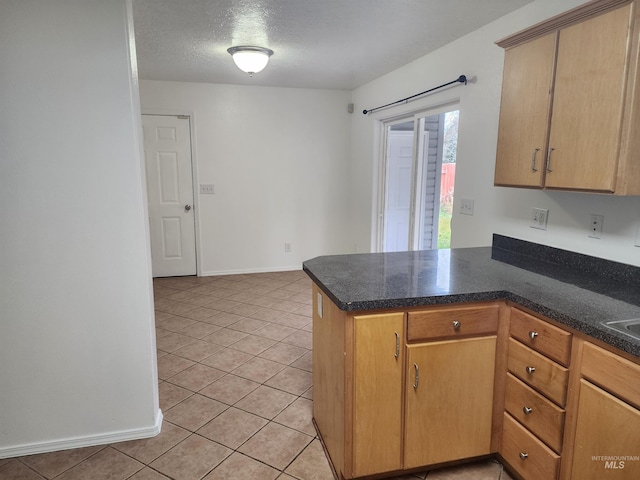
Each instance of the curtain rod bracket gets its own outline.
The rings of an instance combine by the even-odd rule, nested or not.
[[[366,115],[374,111],[394,105],[400,103],[404,102],[406,104],[410,100],[414,98],[439,89],[456,83],[464,83],[464,85],[467,85],[467,79],[466,75],[460,75],[457,79],[422,92],[388,104],[371,109],[367,109],[363,110],[363,114]]]

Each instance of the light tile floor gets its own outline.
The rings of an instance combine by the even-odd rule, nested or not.
[[[154,283],[157,336],[160,405],[164,415],[163,431],[155,438],[0,460],[0,480],[167,480],[221,480],[225,479],[260,480],[332,480],[332,474],[312,423],[311,304],[310,281],[302,271],[210,277],[184,277],[156,279]],[[397,478],[406,480],[429,479],[505,480],[511,478],[498,462],[486,461],[468,465]]]

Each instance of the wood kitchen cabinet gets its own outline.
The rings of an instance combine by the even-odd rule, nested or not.
[[[639,50],[636,32],[640,29],[636,2],[628,0],[595,0],[496,43],[506,49],[495,174],[495,185],[613,193],[621,195],[640,195],[640,101],[637,90],[640,79],[637,74]]]
[[[566,412],[565,407],[567,396],[572,339],[574,335],[512,306],[510,310],[506,381],[504,396],[504,412],[502,430],[502,440],[499,452],[504,461],[524,479],[555,480],[558,476],[563,450],[563,436]]]
[[[502,93],[494,184],[501,185],[542,188],[544,184],[545,157],[550,116],[553,67],[557,35],[552,33],[518,46],[514,46],[505,52]]]
[[[491,453],[491,437],[495,362],[496,336],[490,336],[407,345],[407,360],[406,403],[404,467],[409,468],[475,457]]]
[[[315,283],[313,287],[313,419],[338,479],[366,477],[383,478],[495,454],[516,477],[527,480],[639,479],[640,471],[640,360],[610,347],[602,348],[584,335],[509,302],[499,301],[354,312],[341,311]]]
[[[399,474],[410,469],[492,454],[494,382],[498,318],[501,304],[497,302],[469,305],[428,307],[370,312],[346,312],[339,309],[315,284],[313,290],[313,346],[314,420],[338,478],[350,479],[372,475]]]
[[[608,478],[619,480],[637,480],[640,476],[640,411],[587,381],[581,379],[573,462],[572,478],[584,480]]]
[[[607,478],[618,480],[640,479],[640,379],[640,365],[635,364],[613,353],[585,341],[583,349],[575,426],[575,436],[572,440],[573,444],[573,457],[570,472],[565,472],[565,478],[592,480]]]
[[[354,392],[353,427],[353,475],[356,477],[401,469],[402,411],[403,372],[404,366],[404,313],[358,316],[354,317],[354,374],[353,378]]]

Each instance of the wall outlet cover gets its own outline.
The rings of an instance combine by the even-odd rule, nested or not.
[[[599,239],[602,237],[603,229],[603,215],[590,214],[590,219],[588,235],[591,238]]]
[[[532,213],[530,227],[536,229],[545,230],[547,229],[548,213],[548,209],[537,208],[533,208]]]

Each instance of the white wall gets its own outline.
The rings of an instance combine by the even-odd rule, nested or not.
[[[494,42],[531,25],[581,4],[581,0],[539,0],[424,57],[355,90],[353,96],[357,111],[390,102],[452,80],[464,73],[474,80],[467,86],[460,86],[425,97],[409,104],[365,116],[360,113],[352,118],[351,165],[352,194],[350,200],[353,238],[362,252],[371,248],[371,238],[375,228],[375,214],[370,206],[376,202],[378,152],[375,146],[377,139],[377,122],[383,117],[459,100],[460,118],[454,212],[458,210],[460,199],[465,198],[475,199],[475,212],[472,217],[455,213],[452,222],[452,246],[459,247],[491,245],[491,233],[499,233],[535,242],[635,265],[640,265],[640,248],[633,246],[637,224],[640,220],[640,197],[624,198],[590,194],[539,191],[493,187],[493,178],[502,76],[503,52]],[[529,228],[529,218],[532,207],[549,208],[549,222],[546,232]],[[603,239],[591,239],[586,236],[590,212],[605,215]]]
[[[299,269],[303,260],[323,254],[343,253],[350,244],[347,230],[349,115],[347,108],[351,93],[344,91],[243,86],[150,81],[141,80],[140,93],[143,113],[191,114],[194,140],[193,157],[197,184],[215,184],[215,195],[196,195],[196,212],[199,225],[199,273],[203,275]],[[284,253],[284,242],[291,243],[292,253]]]
[[[2,1],[0,12],[0,302],[0,458],[157,434],[162,415],[158,408],[153,306],[145,199],[139,138],[140,124],[136,77],[130,62],[130,6],[126,0]]]

